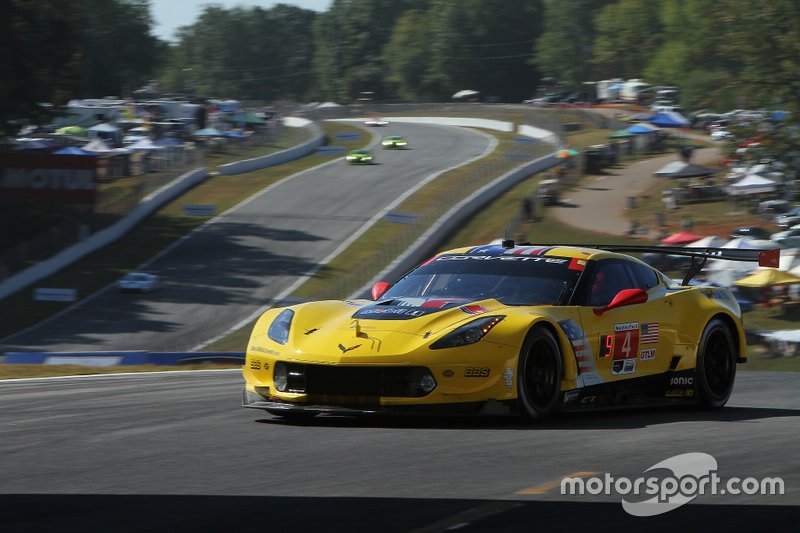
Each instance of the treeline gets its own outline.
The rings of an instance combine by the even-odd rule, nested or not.
[[[158,79],[163,92],[192,90],[199,94],[242,99],[352,102],[364,92],[381,101],[444,101],[460,89],[473,89],[507,103],[533,97],[542,79],[558,79],[570,90],[580,91],[582,81],[640,77],[653,84],[680,86],[682,105],[687,108],[796,107],[800,89],[800,4],[794,0],[478,0],[336,0],[324,14],[283,4],[270,8],[223,8],[209,4],[198,19],[180,29],[175,44],[155,39],[148,0],[5,0],[4,16],[0,18],[0,38],[5,49],[0,90],[0,118],[6,119],[28,114],[36,102],[62,103],[71,97],[125,96],[151,79]]]

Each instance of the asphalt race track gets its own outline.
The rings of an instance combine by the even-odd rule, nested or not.
[[[146,270],[160,276],[162,282],[159,289],[147,295],[122,294],[111,287],[55,319],[4,340],[0,351],[97,351],[116,350],[186,351],[224,332],[262,307],[335,250],[346,239],[403,193],[435,172],[459,165],[482,154],[489,145],[489,138],[474,131],[462,128],[404,123],[369,130],[378,136],[399,134],[408,136],[410,150],[375,150],[377,165],[348,165],[343,158],[285,181],[196,233],[150,265]]]
[[[238,370],[27,380],[0,382],[0,528],[1,532],[130,531],[213,532],[242,531],[359,531],[379,532],[597,530],[676,531],[797,531],[800,514],[800,417],[800,374],[740,372],[729,407],[711,412],[688,409],[635,410],[561,415],[535,426],[508,418],[460,418],[320,417],[304,422],[286,422],[261,412],[240,407],[242,379]],[[559,486],[562,477],[592,473],[635,478],[660,461],[687,452],[703,452],[717,459],[720,479],[780,477],[785,481],[785,495],[704,495],[675,510],[645,519],[624,513],[619,495],[561,496]]]

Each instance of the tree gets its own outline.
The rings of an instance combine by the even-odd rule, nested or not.
[[[595,55],[593,50],[595,35],[594,14],[608,4],[611,0],[574,0],[567,2],[556,0],[544,0],[544,31],[535,46],[535,62],[541,72],[548,77],[553,77],[569,86],[578,87],[582,82],[595,80],[596,76],[591,59]]]
[[[531,48],[541,32],[542,20],[542,3],[520,0],[463,0],[457,3],[444,0],[435,0],[430,8],[431,52],[427,81],[437,88],[440,97],[448,96],[461,89],[475,89],[488,96],[495,96],[506,101],[516,101],[530,94],[539,74],[533,62]]]
[[[398,19],[393,29],[391,39],[384,49],[383,61],[386,66],[384,78],[390,94],[404,100],[421,100],[428,99],[433,96],[433,90],[426,78],[426,72],[431,54],[428,47],[430,37],[429,18],[427,14],[418,10],[409,10]]]
[[[662,38],[661,23],[657,7],[664,0],[620,0],[619,2],[605,6],[595,15],[594,22],[596,36],[594,41],[592,62],[595,69],[595,74],[600,78],[640,78],[652,55],[656,50]]]
[[[159,60],[159,41],[150,35],[151,22],[147,0],[5,0],[3,14],[0,18],[0,31],[3,36],[1,53],[4,60],[0,65],[0,123],[4,132],[15,132],[22,122],[49,122],[49,117],[41,113],[40,103],[62,104],[73,98],[118,95],[150,76]]]

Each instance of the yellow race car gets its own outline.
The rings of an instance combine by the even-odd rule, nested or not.
[[[553,411],[673,403],[697,403],[711,408],[724,406],[732,391],[737,363],[746,362],[746,345],[739,304],[728,289],[687,285],[707,258],[757,261],[762,265],[776,264],[775,251],[610,246],[598,247],[516,245],[511,241],[458,249],[437,254],[393,284],[378,282],[373,288],[373,300],[319,301],[268,310],[258,319],[248,343],[244,370],[244,405],[284,417],[379,412],[515,413],[535,420]],[[684,254],[693,259],[692,267],[681,285],[624,251]]]

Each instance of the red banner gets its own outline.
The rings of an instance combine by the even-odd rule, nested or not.
[[[37,203],[93,205],[95,201],[97,157],[85,155],[23,154],[0,154],[0,203]]]

